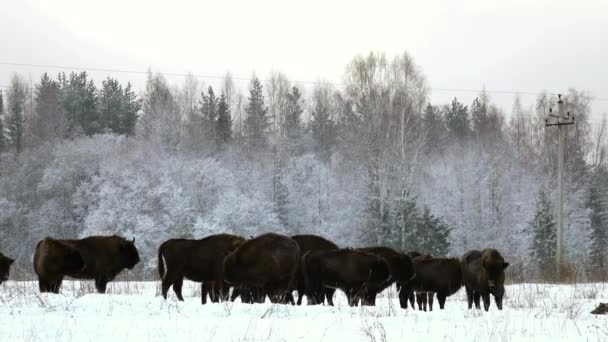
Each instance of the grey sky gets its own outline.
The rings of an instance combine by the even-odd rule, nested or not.
[[[384,1],[330,1],[326,0],[292,1],[149,1],[106,0],[100,1],[60,0],[48,1],[23,0],[19,1],[1,0],[0,8],[0,62],[10,62],[114,69],[145,70],[149,67],[158,71],[222,76],[228,69],[236,76],[249,77],[254,71],[263,78],[272,70],[285,72],[291,80],[315,81],[319,78],[340,82],[344,67],[357,54],[379,49],[391,56],[407,50],[422,68],[432,89],[480,89],[537,92],[543,89],[553,92],[564,92],[569,86],[587,90],[604,101],[595,101],[593,108],[597,118],[608,109],[608,0],[555,1],[544,0],[526,1]],[[0,85],[7,85],[12,73],[17,72],[36,80],[43,69],[0,65]],[[433,102],[442,103],[455,96],[469,104],[475,93],[434,90]],[[97,81],[108,75],[131,81],[140,89],[146,76],[90,72]],[[491,94],[491,98],[509,113],[513,99],[512,94]],[[534,97],[523,95],[524,104],[530,105]],[[182,81],[178,78],[170,78],[175,84]],[[61,70],[48,69],[52,74]]]

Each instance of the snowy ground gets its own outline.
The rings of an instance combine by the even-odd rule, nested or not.
[[[106,295],[94,294],[92,283],[65,281],[60,295],[39,294],[35,282],[8,282],[0,285],[0,341],[259,341],[498,341],[608,341],[608,317],[590,315],[590,311],[601,301],[608,301],[608,284],[566,285],[551,285],[529,284],[508,286],[504,311],[497,311],[493,303],[489,313],[466,309],[466,298],[463,290],[448,299],[445,311],[437,310],[429,313],[400,309],[394,290],[385,292],[376,307],[348,307],[344,296],[337,291],[335,307],[319,306],[291,306],[267,304],[246,305],[239,302],[201,305],[197,285],[193,283],[184,283],[185,302],[178,302],[172,292],[170,299],[166,301],[159,297],[157,282],[112,283]]]

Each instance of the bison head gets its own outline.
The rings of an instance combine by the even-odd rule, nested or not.
[[[230,253],[230,254],[224,258],[223,265],[223,277],[226,282],[232,284],[241,284],[241,279],[240,272],[242,271],[240,265],[238,256],[235,250],[235,252]]]
[[[136,248],[134,243],[135,239],[131,240],[131,241],[124,239],[121,242],[119,249],[120,249],[120,256],[123,267],[124,267],[130,270],[134,268],[138,264],[140,260],[139,254]]]
[[[0,284],[5,281],[8,280],[9,276],[10,266],[13,264],[14,260],[5,256],[1,254],[0,255]]]
[[[409,281],[415,278],[415,272],[412,260],[408,255],[404,254],[400,254],[398,258],[398,269],[395,273],[396,277],[396,280],[401,281]]]
[[[481,262],[483,267],[487,273],[489,285],[490,287],[494,287],[496,282],[501,282],[501,280],[504,280],[504,271],[509,265],[509,263],[504,261],[503,257],[496,250],[492,249],[487,249],[483,251],[482,258]]]

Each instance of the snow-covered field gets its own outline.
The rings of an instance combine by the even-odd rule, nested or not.
[[[0,341],[284,341],[604,341],[608,340],[608,317],[590,315],[590,311],[601,301],[608,301],[608,284],[562,285],[527,284],[508,286],[504,311],[497,311],[493,303],[489,313],[467,309],[464,290],[449,298],[445,309],[426,312],[400,309],[394,290],[384,292],[376,307],[348,307],[344,296],[338,291],[335,298],[336,306],[293,306],[266,304],[247,305],[239,302],[201,305],[197,283],[184,283],[185,302],[178,302],[173,294],[166,302],[159,295],[158,282],[112,282],[107,295],[94,294],[92,283],[65,281],[60,295],[38,293],[36,282],[18,282],[10,281],[0,285]]]

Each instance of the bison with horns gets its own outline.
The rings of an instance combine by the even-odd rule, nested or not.
[[[91,279],[95,281],[95,287],[99,293],[105,293],[107,284],[115,278],[124,269],[132,269],[141,261],[133,240],[129,241],[123,237],[115,236],[93,236],[81,239],[64,240],[49,238],[39,241],[35,249],[33,266],[39,280],[39,288],[41,292],[47,292],[58,293],[63,279],[66,275],[76,279]]]

